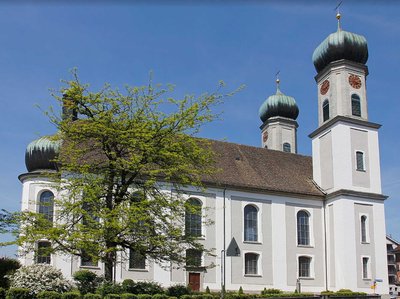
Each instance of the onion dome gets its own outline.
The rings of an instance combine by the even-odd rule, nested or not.
[[[29,172],[40,170],[56,170],[57,166],[54,160],[59,152],[61,142],[59,141],[52,140],[50,136],[45,136],[31,142],[27,147],[25,154],[25,163],[26,167]]]
[[[261,106],[259,110],[259,116],[263,122],[267,121],[269,118],[278,116],[283,117],[289,118],[295,120],[297,119],[299,112],[298,107],[294,98],[286,95],[281,92],[279,88],[279,79],[277,79],[277,89],[276,94],[269,96],[265,102]]]
[[[367,41],[364,36],[342,30],[340,27],[340,14],[337,15],[338,23],[338,30],[330,35],[315,49],[312,57],[313,63],[317,72],[321,71],[331,62],[343,59],[364,64],[368,61],[368,52]]]

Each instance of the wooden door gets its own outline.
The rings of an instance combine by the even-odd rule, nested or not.
[[[200,291],[200,273],[189,273],[189,286],[192,291]]]

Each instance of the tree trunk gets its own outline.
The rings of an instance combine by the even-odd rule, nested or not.
[[[114,253],[110,252],[108,252],[106,258],[104,262],[105,268],[104,273],[106,281],[111,282],[115,279],[114,274],[115,255]]]

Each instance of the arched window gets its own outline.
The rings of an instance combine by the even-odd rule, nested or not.
[[[302,210],[297,213],[297,233],[298,245],[310,245],[310,237],[309,220],[310,216],[309,215],[306,211]]]
[[[367,226],[366,228],[367,222],[367,216],[363,215],[362,217],[361,215],[361,241],[364,243],[368,242],[367,241]]]
[[[54,201],[54,194],[49,191],[45,191],[41,193],[39,200],[39,213],[43,215],[46,219],[52,222],[53,221]]]
[[[244,241],[258,241],[258,212],[257,208],[252,205],[247,205],[244,209]]]
[[[36,262],[38,264],[50,264],[51,262],[50,248],[51,246],[50,242],[46,241],[41,241],[37,243]]]
[[[357,116],[361,116],[361,108],[360,97],[358,95],[354,94],[352,94],[351,99],[352,115]]]
[[[364,162],[364,153],[360,151],[356,151],[356,170],[361,171],[365,171]]]
[[[323,120],[324,122],[328,120],[330,116],[329,111],[329,101],[326,99],[323,103],[322,107],[323,113]]]
[[[186,203],[185,220],[185,234],[188,235],[197,237],[201,237],[202,235],[202,218],[201,213],[202,203],[200,200],[193,198],[189,198]]]
[[[258,263],[259,255],[254,253],[246,253],[245,256],[245,274],[256,275],[258,274]]]
[[[283,144],[283,150],[284,152],[288,152],[290,153],[291,151],[291,147],[290,143],[286,143],[288,142],[284,143]]]
[[[302,256],[301,255],[298,259],[298,271],[299,269],[298,277],[310,277],[311,259],[310,257]]]
[[[362,260],[362,275],[363,279],[368,279],[369,277],[369,258],[367,257],[363,257]]]

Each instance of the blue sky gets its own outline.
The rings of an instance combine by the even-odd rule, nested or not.
[[[246,88],[228,100],[219,109],[224,112],[222,119],[206,126],[199,136],[256,146],[260,146],[260,120],[258,116],[259,107],[267,97],[275,92],[275,72],[281,71],[281,88],[283,92],[294,97],[300,109],[298,136],[298,150],[300,154],[311,155],[311,140],[307,137],[317,126],[317,90],[314,78],[316,72],[311,61],[312,52],[323,39],[337,28],[334,9],[337,1],[209,1],[181,1],[167,2],[124,1],[115,3],[103,1],[92,4],[88,1],[59,2],[55,3],[26,1],[16,5],[9,2],[0,2],[0,85],[1,121],[0,207],[12,211],[19,210],[21,198],[21,185],[16,176],[25,172],[24,153],[27,143],[40,136],[54,133],[55,129],[36,105],[44,109],[57,103],[50,96],[49,89],[61,87],[60,79],[70,79],[69,69],[78,67],[81,80],[97,88],[107,81],[116,87],[147,84],[150,70],[154,72],[154,83],[175,83],[177,96],[213,91],[221,79],[227,82],[227,92],[245,83]],[[399,96],[400,42],[400,6],[393,1],[348,1],[341,8],[343,29],[365,35],[368,41],[369,55],[368,65],[370,73],[367,84],[369,108],[369,120],[383,125],[380,131],[381,165],[383,192],[391,197],[386,202],[386,216],[387,232],[400,241],[399,213],[400,163],[398,156],[399,142],[398,124],[400,112]],[[15,248],[0,248],[0,255],[13,255]]]

